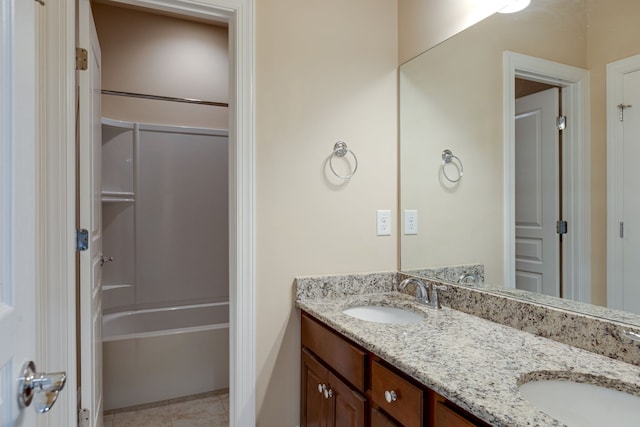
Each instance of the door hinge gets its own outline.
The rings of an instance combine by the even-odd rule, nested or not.
[[[624,236],[624,224],[625,223],[621,222],[619,224],[619,232],[620,238],[623,238]]]
[[[563,234],[567,234],[568,226],[568,225],[567,221],[557,221],[556,226],[556,232],[561,235]]]
[[[622,104],[622,103],[616,106],[619,110],[619,121],[623,122],[624,120],[624,110],[628,108],[632,108],[632,105],[626,104]]]
[[[566,116],[558,116],[556,119],[556,126],[557,130],[561,131],[565,129],[566,128],[567,118]]]
[[[76,250],[79,251],[86,251],[88,248],[88,231],[85,229],[77,229],[76,232]]]
[[[89,409],[83,408],[78,410],[78,427],[90,427],[90,413]]]
[[[83,71],[88,69],[88,52],[86,49],[80,48],[76,48],[76,69],[79,70]]]

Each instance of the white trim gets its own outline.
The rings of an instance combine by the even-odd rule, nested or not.
[[[230,45],[230,195],[230,242],[233,247],[230,254],[230,426],[254,426],[256,409],[255,332],[255,128],[254,95],[255,69],[254,0],[211,0],[205,4],[187,0],[131,0],[126,3],[229,23]],[[75,426],[77,393],[75,331],[75,156],[75,71],[72,67],[75,62],[75,2],[70,0],[47,3],[47,43],[39,53],[46,61],[47,112],[42,128],[47,137],[46,190],[42,196],[46,205],[46,248],[47,306],[47,328],[40,340],[44,342],[47,370],[64,369],[69,374],[68,384],[53,412],[46,419],[51,426]]]
[[[42,288],[41,296],[43,300],[41,304],[44,323],[39,339],[44,360],[43,370],[50,371],[64,370],[67,374],[67,384],[53,410],[44,417],[37,417],[39,426],[74,426],[77,418],[76,363],[76,292],[75,239],[75,72],[70,68],[75,62],[75,4],[71,1],[49,2],[41,11],[45,24],[41,26],[43,35],[39,48],[40,98],[44,106],[39,127],[42,142],[41,179],[42,191],[39,195],[39,203],[42,208],[39,220],[43,230],[42,254],[40,269]]]
[[[607,144],[607,303],[608,307],[623,310],[623,298],[624,281],[623,268],[623,242],[619,237],[619,223],[623,215],[623,168],[619,167],[623,162],[623,124],[618,118],[618,106],[624,99],[623,79],[625,74],[640,70],[640,55],[635,55],[606,65]]]
[[[561,86],[563,90],[563,110],[571,112],[571,120],[563,134],[564,145],[563,166],[566,178],[563,182],[563,217],[569,224],[569,232],[566,236],[563,247],[564,282],[563,289],[564,297],[578,301],[589,303],[591,299],[591,282],[590,259],[591,248],[590,229],[590,146],[589,71],[550,61],[510,52],[503,52],[503,67],[504,149],[504,249],[505,255],[504,278],[506,287],[515,287],[515,203],[513,195],[515,191],[515,150],[514,146],[515,134],[515,78],[519,77]]]

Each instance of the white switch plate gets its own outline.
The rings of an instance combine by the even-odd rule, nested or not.
[[[384,236],[391,235],[391,210],[377,210],[377,236]]]
[[[414,235],[418,234],[418,214],[417,210],[404,210],[404,235]]]

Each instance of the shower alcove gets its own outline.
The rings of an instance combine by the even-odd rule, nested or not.
[[[229,383],[228,288],[228,133],[220,130],[126,122],[103,118],[102,123],[102,209],[104,265],[102,271],[103,307],[103,368],[104,409],[109,410],[227,388]]]

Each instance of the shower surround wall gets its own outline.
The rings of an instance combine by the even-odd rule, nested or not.
[[[103,119],[103,210],[104,234],[103,251],[106,257],[113,257],[113,261],[105,264],[103,271],[103,310],[106,314],[120,311],[228,301],[228,144],[226,131],[131,123]]]

